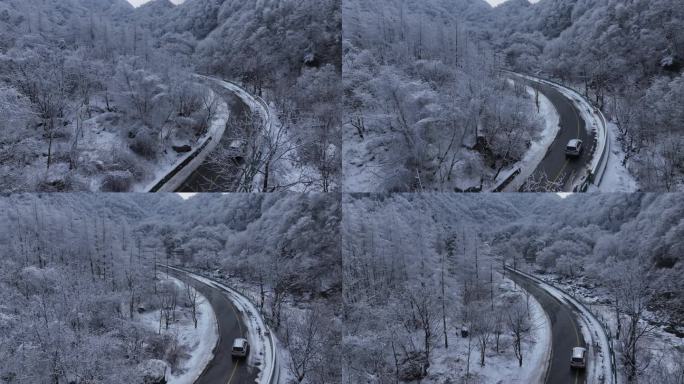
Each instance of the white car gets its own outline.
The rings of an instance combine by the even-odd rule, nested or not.
[[[249,344],[247,340],[243,338],[239,338],[235,339],[232,347],[231,354],[234,357],[247,357],[249,353]]]
[[[577,368],[582,369],[586,368],[586,348],[580,347],[574,347],[572,353],[571,361],[570,364],[571,368]]]
[[[582,151],[583,143],[581,140],[577,139],[571,139],[566,146],[566,151],[565,149],[566,156],[576,157],[580,156]]]

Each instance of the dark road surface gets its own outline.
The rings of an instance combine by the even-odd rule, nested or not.
[[[585,128],[585,122],[576,108],[574,103],[557,90],[551,86],[531,81],[524,80],[527,85],[537,89],[550,100],[558,112],[560,119],[560,129],[556,138],[549,148],[545,157],[531,176],[535,180],[541,180],[545,179],[554,183],[559,183],[563,184],[562,191],[569,191],[572,187],[569,182],[591,161],[591,154],[595,145],[593,135],[589,134]],[[565,156],[565,148],[570,139],[579,139],[583,141],[583,150],[580,158],[570,158]]]
[[[238,166],[234,163],[225,164],[225,169],[217,173],[212,166],[205,160],[185,181],[175,192],[227,192],[235,182],[238,172]],[[250,110],[238,96],[218,85],[213,85],[212,89],[227,102],[230,110],[230,117],[229,122],[244,119]],[[215,150],[220,150],[221,146],[229,146],[231,143],[230,127],[227,128],[220,142]],[[234,174],[230,171],[234,169]]]
[[[196,280],[181,272],[170,270],[169,273],[180,280],[191,285],[208,299],[216,315],[218,323],[219,339],[215,349],[213,358],[195,384],[244,384],[255,383],[259,369],[247,366],[245,359],[233,360],[231,356],[232,344],[235,338],[247,338],[247,330],[236,309],[223,291]]]
[[[586,374],[584,370],[575,370],[570,368],[570,363],[573,347],[585,347],[584,339],[572,308],[563,304],[536,284],[533,280],[507,269],[512,280],[534,296],[544,309],[551,321],[552,337],[551,335],[552,345],[551,360],[545,383],[550,384],[575,384],[586,383]]]

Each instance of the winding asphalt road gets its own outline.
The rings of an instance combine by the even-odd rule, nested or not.
[[[534,281],[507,268],[510,278],[524,289],[533,295],[541,305],[551,321],[552,337],[552,347],[551,358],[545,382],[547,384],[578,384],[586,382],[586,372],[582,370],[575,370],[570,368],[570,363],[573,347],[585,346],[585,342],[573,309],[562,303],[543,289],[538,286]]]
[[[208,299],[216,315],[218,323],[219,339],[214,351],[214,357],[209,363],[195,384],[244,384],[255,383],[258,375],[258,369],[248,366],[244,359],[233,360],[231,356],[232,344],[235,338],[247,338],[247,328],[237,310],[224,292],[219,289],[199,281],[182,272],[169,269],[169,274],[192,286]]]
[[[216,173],[215,167],[207,160],[198,167],[175,192],[227,192],[239,177],[239,170],[237,164],[226,164],[226,169]],[[222,87],[212,83],[212,89],[226,101],[230,109],[230,121],[239,121],[245,118],[249,112],[249,108],[238,96]],[[229,146],[231,143],[230,125],[215,150],[220,150],[222,146]],[[229,170],[234,169],[234,173]]]
[[[549,180],[555,184],[559,182],[562,186],[558,192],[565,191],[571,191],[572,187],[571,182],[575,177],[592,159],[591,154],[595,145],[595,138],[585,130],[585,122],[573,102],[552,86],[519,78],[517,79],[538,90],[551,101],[558,112],[560,119],[560,129],[557,136],[548,149],[545,157],[531,176],[535,180]],[[565,156],[565,148],[570,139],[579,139],[583,141],[584,147],[580,158],[570,158]]]

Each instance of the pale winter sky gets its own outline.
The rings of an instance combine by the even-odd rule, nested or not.
[[[508,0],[485,0],[488,2],[492,5],[495,6],[500,4]],[[539,1],[540,0],[529,0],[530,2],[535,3]]]
[[[128,0],[130,3],[137,7],[151,0]],[[498,5],[508,0],[485,0],[487,1],[494,6]],[[178,4],[183,2],[185,0],[171,0],[173,3]],[[530,0],[530,2],[537,2],[540,0]]]
[[[151,0],[128,0],[130,3],[137,7]],[[485,0],[487,1],[494,6],[498,5],[508,0]],[[183,2],[185,0],[171,0],[173,3],[178,4]],[[531,2],[537,2],[540,0],[528,0]]]
[[[137,7],[151,0],[128,0],[133,6]],[[171,2],[175,4],[179,4],[185,1],[186,0],[171,0]]]

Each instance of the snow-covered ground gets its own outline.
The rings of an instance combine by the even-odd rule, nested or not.
[[[534,297],[530,295],[530,310],[531,332],[530,336],[523,344],[523,366],[519,367],[517,362],[513,356],[496,361],[493,367],[491,363],[483,368],[476,364],[473,371],[486,378],[483,383],[499,383],[522,384],[543,383],[549,362],[551,350],[551,328],[550,321],[540,304]],[[519,291],[511,280],[506,279],[501,287],[513,291]]]
[[[539,97],[540,104],[539,115],[544,121],[544,128],[537,140],[532,141],[531,145],[523,159],[512,166],[509,173],[502,172],[495,184],[498,185],[513,171],[519,168],[521,172],[504,190],[504,192],[516,192],[532,174],[544,158],[550,145],[552,144],[560,129],[560,118],[557,111],[549,99],[540,92]],[[527,86],[525,90],[534,98],[535,92],[531,87]]]
[[[551,336],[552,332],[550,319],[538,301],[531,295],[529,296],[530,312],[530,318],[532,324],[530,342],[524,344],[525,361],[519,375],[520,383],[543,383],[550,359],[552,345]],[[507,286],[515,285],[510,279],[505,280]]]
[[[530,295],[530,314],[531,330],[529,335],[523,340],[523,367],[519,366],[518,362],[512,351],[512,338],[505,331],[500,338],[500,353],[494,352],[494,343],[493,336],[487,348],[485,366],[480,366],[479,357],[479,348],[474,337],[471,342],[470,371],[469,383],[496,383],[525,384],[542,383],[545,377],[551,351],[551,331],[550,320],[539,303]],[[468,349],[468,340],[455,333],[450,335],[450,346],[446,350],[441,342],[433,349],[429,375],[421,382],[430,383],[460,382],[465,377]],[[504,279],[497,288],[511,295],[523,295],[522,291],[509,279]]]
[[[608,161],[603,179],[599,187],[592,186],[591,190],[603,192],[636,192],[639,188],[637,182],[633,176],[631,175],[626,167],[621,164],[625,156],[617,139],[617,128],[613,122],[608,122],[608,139],[610,142],[610,151]]]
[[[375,153],[378,148],[384,147],[384,138],[371,131],[366,132],[363,140],[356,135],[351,133],[355,131],[351,124],[346,124],[343,131],[343,140],[342,144],[343,160],[343,177],[344,181],[343,190],[346,192],[381,192],[384,184],[384,180],[391,179],[393,175],[386,175],[385,172],[387,165],[383,163]]]
[[[260,384],[277,384],[280,371],[277,352],[277,342],[275,337],[265,323],[254,304],[243,294],[232,288],[205,277],[191,273],[187,273],[192,277],[208,285],[224,290],[229,296],[238,311],[243,317],[244,324],[247,326],[248,332],[247,338],[251,348],[251,352],[248,359],[248,365],[258,367],[260,371],[257,379]]]
[[[166,379],[169,384],[192,384],[201,374],[206,366],[213,359],[213,350],[218,340],[218,326],[214,311],[207,299],[199,293],[197,313],[198,321],[197,328],[195,328],[189,308],[178,307],[177,321],[168,330],[162,329],[162,333],[172,334],[178,341],[180,347],[185,349],[188,357],[182,360],[174,373],[167,369]],[[140,315],[140,320],[156,333],[159,329],[160,315],[158,310]],[[170,276],[166,279],[175,283],[181,293],[185,291],[185,283]]]
[[[137,184],[134,189],[137,192],[146,192],[150,190],[188,158],[193,155],[196,151],[201,149],[200,155],[198,155],[163,185],[159,192],[174,192],[204,161],[211,152],[218,144],[223,136],[230,113],[227,103],[223,100],[210,89],[207,90],[210,92],[210,100],[215,100],[217,104],[216,110],[206,134],[201,137],[193,147],[193,151],[187,153],[180,156],[175,155],[172,157],[166,156],[161,164],[154,171],[154,177],[151,181]]]

